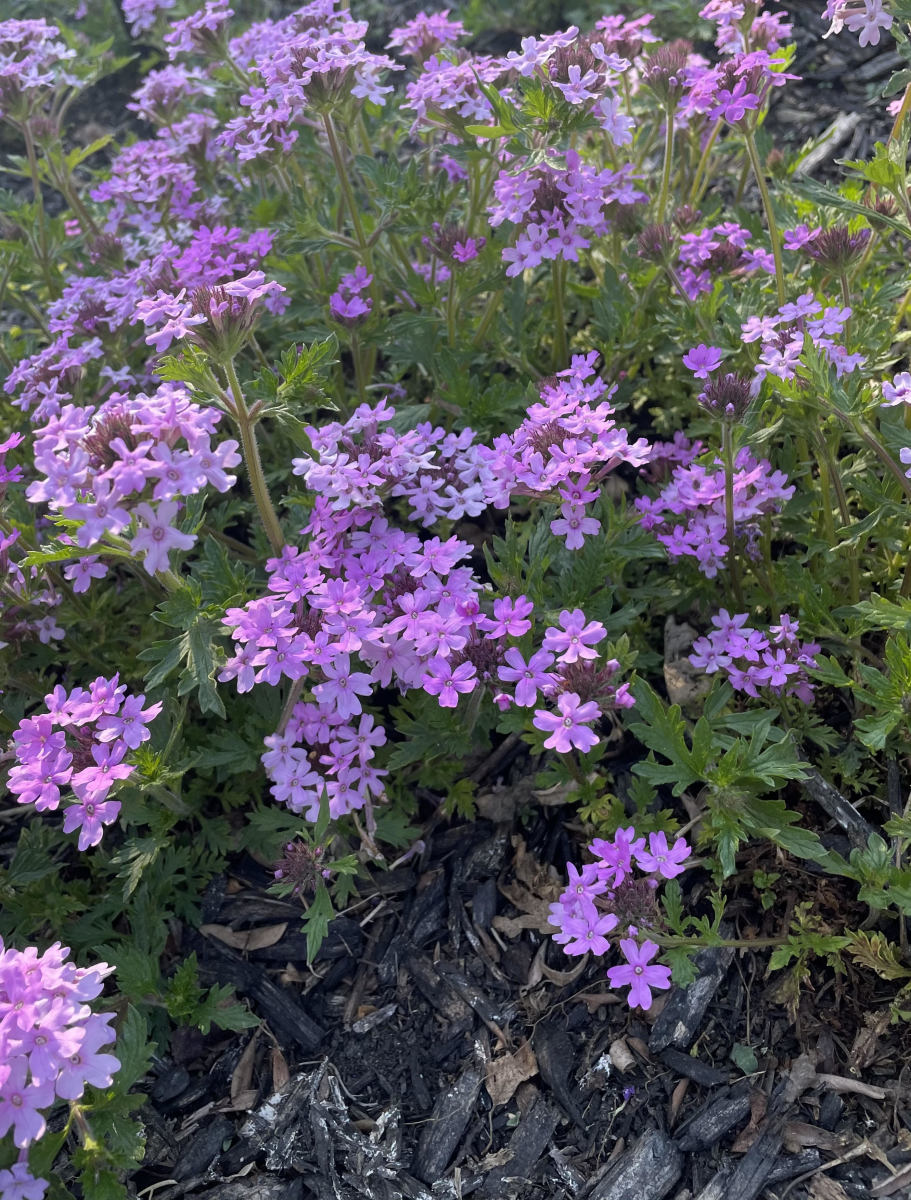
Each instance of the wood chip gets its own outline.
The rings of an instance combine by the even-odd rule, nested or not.
[[[482,1082],[482,1071],[473,1064],[465,1068],[457,1080],[438,1095],[431,1117],[424,1127],[412,1167],[412,1174],[430,1186],[441,1178],[465,1131],[472,1115]]]
[[[657,1128],[651,1128],[628,1150],[613,1163],[590,1195],[589,1200],[661,1200],[668,1195],[682,1175],[683,1155],[675,1142]]]

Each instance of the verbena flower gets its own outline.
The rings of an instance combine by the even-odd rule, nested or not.
[[[109,1087],[121,1063],[112,1055],[100,1049],[114,1041],[113,1014],[94,1014],[87,1003],[101,994],[103,979],[114,969],[102,963],[90,968],[77,968],[67,957],[70,951],[56,942],[41,955],[35,947],[20,951],[5,947],[0,939],[0,1137],[12,1129],[13,1143],[22,1150],[41,1137],[46,1127],[44,1112],[58,1099],[79,1100],[87,1084],[101,1088]],[[23,1197],[43,1194],[44,1181],[33,1181],[19,1166],[0,1174],[0,1188],[17,1187]]]

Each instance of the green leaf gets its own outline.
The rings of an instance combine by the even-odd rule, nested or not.
[[[711,750],[711,727],[704,717],[698,721],[695,729],[692,750],[687,744],[685,737],[685,725],[679,705],[672,705],[666,708],[652,688],[642,678],[634,684],[633,692],[636,699],[635,718],[630,724],[630,730],[646,747],[670,760],[669,766],[657,763],[651,754],[646,762],[636,764],[633,770],[653,783],[670,785],[674,795],[679,795],[691,784],[704,777]]]
[[[307,949],[307,964],[311,964],[327,934],[329,924],[335,914],[329,892],[324,881],[320,879],[317,883],[316,890],[308,908],[301,930],[306,933]]]
[[[730,1057],[737,1067],[746,1075],[750,1075],[754,1073],[758,1070],[758,1060],[754,1050],[750,1046],[743,1044],[737,1043],[731,1048]]]
[[[116,1046],[114,1051],[121,1064],[115,1078],[115,1087],[120,1091],[125,1092],[139,1082],[148,1072],[154,1047],[149,1041],[146,1021],[136,1009],[129,1006],[124,1020],[117,1032]]]
[[[506,137],[512,136],[516,131],[515,127],[508,128],[502,125],[485,126],[481,125],[466,125],[464,131],[472,136],[484,139],[500,139]]]

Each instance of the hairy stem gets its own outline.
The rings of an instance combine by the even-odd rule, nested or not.
[[[274,553],[279,556],[285,543],[280,524],[267,487],[255,431],[255,422],[251,420],[232,359],[227,361],[225,369],[233,404],[233,414],[240,433],[243,455],[257,508],[267,537]]]
[[[744,127],[744,140],[750,162],[760,194],[766,219],[775,266],[775,271],[779,305],[784,305],[786,300],[780,236],[770,194],[768,189],[752,130]]]

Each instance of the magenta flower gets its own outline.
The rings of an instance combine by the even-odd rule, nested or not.
[[[700,343],[683,356],[683,363],[694,375],[698,379],[707,379],[709,374],[720,366],[722,358],[721,349]]]
[[[86,799],[97,803],[104,799],[115,781],[127,778],[134,770],[134,766],[122,762],[127,746],[121,742],[96,744],[91,747],[91,752],[94,763],[73,775],[71,783],[74,792],[80,800]]]
[[[591,952],[597,955],[606,953],[610,945],[606,935],[613,931],[619,923],[618,917],[613,913],[599,914],[591,900],[584,900],[581,907],[582,915],[566,916],[562,923],[563,932],[568,938],[563,947],[566,954],[576,956]]]
[[[547,688],[555,684],[556,678],[548,669],[554,662],[554,655],[544,650],[534,653],[526,663],[519,649],[509,648],[504,655],[506,666],[501,666],[498,670],[498,676],[502,681],[515,683],[515,703],[522,707],[530,707],[536,702],[538,690]]]
[[[586,624],[585,616],[581,609],[576,609],[571,612],[565,610],[561,612],[559,619],[561,628],[549,627],[545,630],[543,649],[556,653],[560,662],[570,665],[581,659],[593,659],[598,657],[598,652],[590,648],[607,636],[602,622],[593,621]]]
[[[441,707],[455,708],[458,704],[459,694],[471,692],[477,684],[475,665],[466,661],[455,668],[444,658],[434,658],[429,665],[429,671],[423,675],[422,686],[427,693],[437,697]]]
[[[683,862],[691,856],[691,848],[683,837],[677,838],[671,848],[668,847],[667,837],[663,831],[649,834],[649,850],[641,849],[636,856],[638,864],[642,870],[651,873],[657,873],[667,879],[672,879],[684,871]]]
[[[611,841],[595,838],[589,847],[590,851],[597,856],[607,876],[610,888],[618,888],[632,871],[634,857],[638,860],[645,847],[645,837],[636,837],[635,828],[631,826],[625,829],[619,827]]]
[[[544,746],[565,754],[575,747],[585,753],[598,743],[599,739],[586,725],[602,715],[594,700],[582,703],[577,693],[564,693],[557,697],[558,715],[539,709],[535,711],[533,723],[536,728],[550,733],[544,742]]]
[[[533,612],[533,604],[523,594],[513,599],[507,596],[495,600],[493,604],[493,619],[486,618],[480,623],[485,630],[485,637],[495,639],[507,636],[520,637],[531,629],[531,622],[526,618]]]
[[[619,946],[628,963],[609,968],[607,976],[612,987],[629,986],[628,1003],[631,1008],[638,1007],[648,1010],[652,1002],[652,988],[663,990],[670,988],[670,968],[659,964],[650,964],[659,950],[658,945],[647,939],[640,946],[634,939],[621,939]]]

